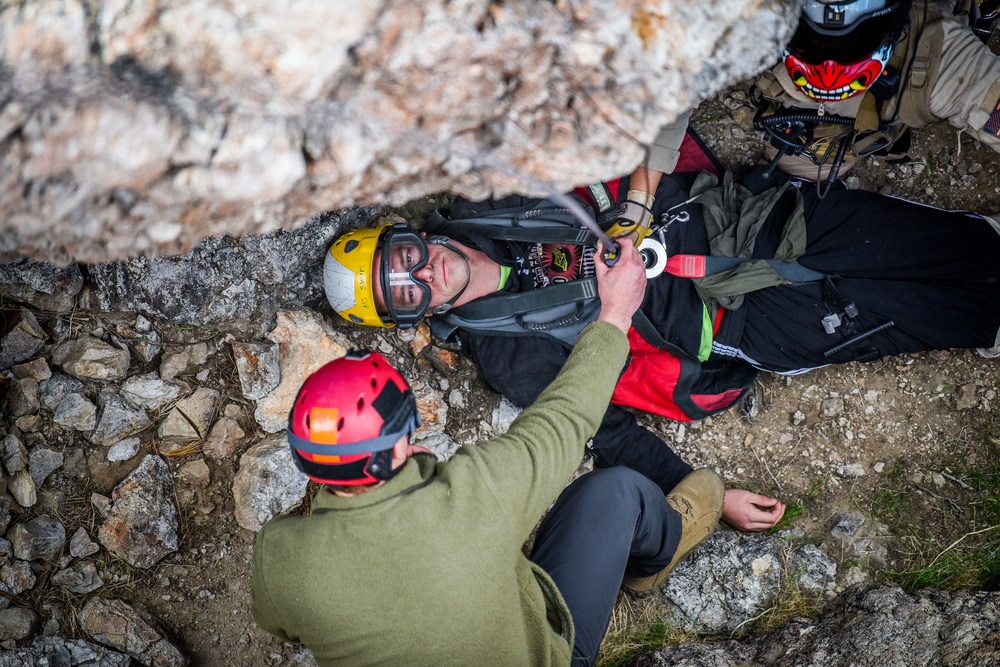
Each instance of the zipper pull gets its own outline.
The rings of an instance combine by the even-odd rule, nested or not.
[[[826,114],[825,103],[826,102],[821,102],[817,110],[817,115],[821,117],[825,115]]]

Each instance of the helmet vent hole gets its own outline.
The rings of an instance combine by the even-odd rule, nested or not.
[[[364,400],[363,398],[359,398],[357,404],[357,408],[360,412],[363,409],[364,405]]]
[[[342,430],[345,424],[345,420],[342,416],[338,421],[337,429],[338,431]]]
[[[376,389],[377,387],[377,383],[375,379],[373,377],[371,380],[371,385],[372,389]]]

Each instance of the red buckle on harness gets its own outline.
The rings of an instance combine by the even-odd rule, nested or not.
[[[706,260],[705,256],[699,255],[694,255],[678,254],[670,256],[667,261],[666,271],[672,275],[684,278],[700,278],[706,276]]]

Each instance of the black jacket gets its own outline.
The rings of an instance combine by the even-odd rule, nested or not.
[[[473,357],[483,381],[521,407],[527,407],[555,377],[568,357],[569,349],[562,343],[539,336],[500,336],[460,330],[458,334],[464,350]],[[641,472],[655,482],[667,493],[692,469],[657,436],[637,423],[636,418],[625,409],[612,405],[608,410],[590,449],[599,467],[626,466]],[[649,282],[641,309],[661,337],[695,359],[703,345],[703,329],[709,325],[704,303],[697,294],[691,281],[664,274]],[[670,212],[681,215],[670,226],[665,237],[669,253],[708,254],[708,242],[698,205],[688,204]],[[672,207],[686,201],[692,175],[664,176],[657,192],[653,215],[658,219]],[[709,364],[716,372],[698,373],[694,382],[708,386],[722,382],[732,385],[734,370],[738,383],[747,381],[754,371],[738,362],[728,360],[714,361]],[[519,203],[508,198],[498,202],[469,203],[458,201],[451,211],[452,218],[467,216],[484,208],[501,208]],[[496,242],[486,253],[501,262],[518,252],[517,244]],[[462,238],[464,242],[482,246],[476,239]]]

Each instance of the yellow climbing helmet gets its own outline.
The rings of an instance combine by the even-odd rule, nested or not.
[[[325,258],[323,276],[325,294],[333,309],[343,318],[353,323],[377,327],[392,328],[394,324],[386,320],[378,313],[375,303],[372,280],[374,258],[381,236],[392,224],[384,224],[377,227],[353,230],[334,240]]]

